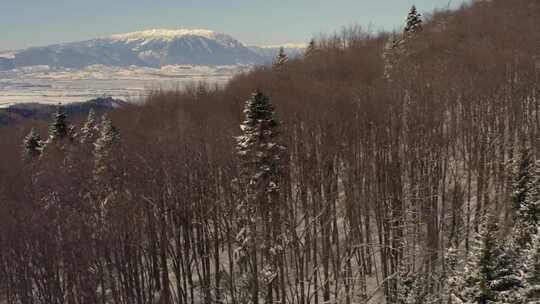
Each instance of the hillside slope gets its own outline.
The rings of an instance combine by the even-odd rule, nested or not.
[[[346,303],[379,304],[428,303],[535,303],[539,301],[540,242],[540,152],[540,31],[540,2],[533,0],[475,1],[454,11],[439,11],[422,20],[415,8],[410,11],[403,32],[374,34],[350,29],[318,39],[307,54],[279,65],[258,67],[235,77],[224,88],[199,83],[180,91],[162,91],[151,94],[144,104],[114,111],[100,120],[92,117],[76,128],[82,136],[70,141],[64,113],[58,112],[48,130],[45,125],[33,132],[25,125],[0,130],[0,231],[0,276],[0,300],[60,304],[68,298],[85,303]]]

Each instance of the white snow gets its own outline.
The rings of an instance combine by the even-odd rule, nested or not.
[[[129,67],[114,67],[99,65],[94,65],[82,69],[52,68],[45,66],[35,66],[5,71],[0,71],[0,107],[5,107],[17,103],[31,102],[50,103],[65,103],[85,101],[94,98],[104,96],[111,96],[127,100],[143,98],[152,90],[164,89],[169,90],[181,89],[186,85],[195,81],[205,81],[222,85],[239,72],[248,70],[252,66],[205,66],[175,65],[165,66],[161,68],[153,68],[133,66]]]
[[[180,37],[187,36],[201,36],[210,39],[215,39],[217,35],[214,31],[202,29],[179,29],[175,30],[161,29],[153,29],[149,30],[128,33],[112,35],[110,38],[124,41],[127,40],[143,40],[154,39],[173,40]]]
[[[114,41],[126,43],[132,43],[137,42],[140,46],[156,40],[166,42],[170,42],[176,39],[187,37],[200,37],[215,41],[225,46],[231,47],[242,44],[229,35],[205,29],[150,29],[152,30],[147,30],[128,33],[116,34],[109,37],[101,38],[104,39],[110,39]]]
[[[1,52],[0,50],[0,58],[10,59],[14,59],[16,54],[16,52],[8,51]]]

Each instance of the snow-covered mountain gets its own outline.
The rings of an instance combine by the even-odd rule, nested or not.
[[[155,29],[124,34],[119,34],[108,37],[79,42],[52,45],[43,47],[36,47],[0,54],[0,70],[7,70],[27,66],[46,65],[51,67],[78,68],[99,64],[113,66],[132,66],[160,67],[168,65],[222,65],[257,64],[269,62],[277,52],[278,47],[248,47],[229,35],[207,30],[188,30],[184,29],[174,30]]]

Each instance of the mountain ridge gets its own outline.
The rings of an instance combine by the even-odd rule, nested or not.
[[[100,64],[114,66],[137,66],[158,67],[181,64],[196,65],[214,65],[261,64],[270,62],[272,58],[278,52],[279,46],[247,46],[230,35],[205,29],[152,29],[141,31],[117,34],[99,38],[81,41],[62,43],[11,51],[0,51],[0,70],[8,70],[27,66],[46,65],[53,67],[82,68],[91,65]],[[285,44],[286,51],[293,56],[297,54],[300,48],[292,44]]]

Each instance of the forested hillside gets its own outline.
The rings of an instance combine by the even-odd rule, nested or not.
[[[413,7],[402,32],[374,34],[355,27],[314,39],[301,59],[289,59],[282,53],[271,66],[264,66],[234,78],[224,89],[198,83],[182,91],[153,93],[143,105],[124,107],[100,117],[91,112],[87,121],[73,127],[60,107],[51,125],[17,125],[0,130],[0,303],[193,303],[538,303],[540,299],[540,160],[540,5],[537,0],[480,0],[454,11],[442,11],[421,17]]]

